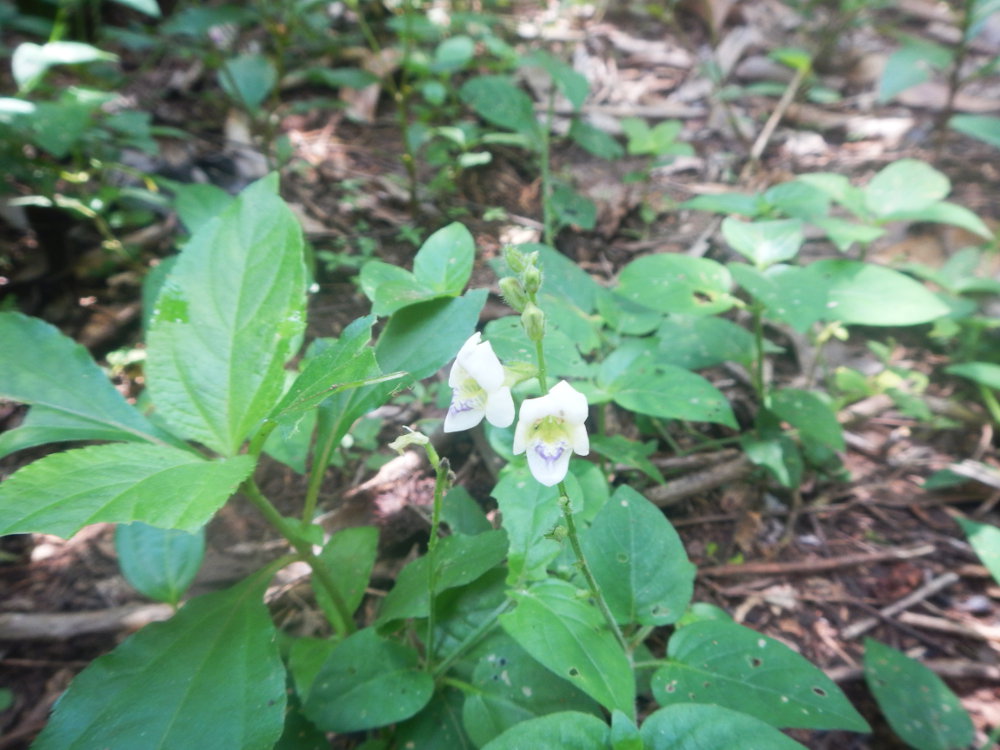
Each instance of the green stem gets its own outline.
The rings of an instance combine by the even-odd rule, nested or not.
[[[981,397],[995,424],[1000,425],[1000,404],[990,388],[982,384],[978,384]]]
[[[435,666],[432,673],[435,678],[445,673],[452,665],[456,661],[469,650],[479,643],[498,623],[498,618],[508,610],[509,610],[513,603],[511,599],[505,599],[490,616],[486,618],[470,633],[459,644],[449,655]]]
[[[301,535],[298,528],[281,514],[261,491],[252,478],[242,483],[240,490],[262,514],[269,523],[283,536],[296,551],[300,559],[309,565],[317,579],[328,595],[334,607],[337,622],[331,623],[339,635],[345,636],[354,631],[354,624],[350,613],[330,572],[312,551],[310,542]]]
[[[435,620],[435,594],[438,568],[435,556],[435,551],[438,541],[441,508],[444,494],[448,486],[450,466],[447,459],[441,459],[433,445],[428,441],[424,447],[429,460],[435,467],[436,477],[432,513],[430,536],[428,543],[428,599],[429,603],[425,644],[425,665],[429,670],[433,660],[434,646],[433,648]]]
[[[537,367],[538,371],[537,376],[540,387],[543,394],[548,394],[547,377],[547,372],[544,355],[543,342],[540,340],[536,342],[536,349]]]
[[[760,304],[754,304],[751,309],[753,321],[756,355],[751,375],[753,386],[759,402],[762,406],[767,407],[769,402],[765,381],[764,367],[765,363],[763,323],[762,310]]]

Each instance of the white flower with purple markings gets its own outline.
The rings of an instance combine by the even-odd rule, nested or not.
[[[588,413],[587,398],[564,380],[553,387],[547,395],[537,398],[525,400],[521,407],[513,444],[513,453],[517,455],[526,452],[529,468],[537,481],[546,486],[556,485],[565,478],[571,454],[585,455],[589,454],[589,438],[584,424]]]
[[[510,389],[505,383],[505,372],[490,343],[481,341],[481,334],[477,331],[465,343],[459,351],[451,369],[448,382],[453,391],[452,401],[444,422],[444,432],[453,432],[472,428],[480,423],[484,417],[493,425],[501,428],[509,426],[514,420],[514,404]]]

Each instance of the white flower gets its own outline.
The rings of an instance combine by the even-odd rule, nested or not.
[[[505,372],[490,343],[481,341],[481,334],[476,332],[467,340],[458,353],[449,375],[449,385],[453,390],[453,396],[444,424],[444,432],[453,432],[472,428],[481,422],[484,417],[496,427],[507,427],[513,422],[515,411],[510,388],[504,385]]]
[[[587,398],[564,380],[553,387],[548,394],[539,398],[527,399],[522,404],[513,442],[513,453],[517,455],[527,451],[528,465],[534,477],[543,485],[552,486],[562,481],[567,473],[571,451],[583,456],[589,454],[589,439],[584,423],[588,413]]]

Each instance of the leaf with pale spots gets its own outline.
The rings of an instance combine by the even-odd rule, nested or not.
[[[688,625],[675,632],[668,645],[668,662],[654,674],[652,683],[653,695],[662,706],[683,703],[709,703],[734,709],[781,728],[840,729],[861,732],[871,731],[868,724],[853,707],[836,684],[817,667],[782,643],[734,623],[716,620],[706,620]]]

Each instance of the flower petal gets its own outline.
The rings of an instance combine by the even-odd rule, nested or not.
[[[533,441],[527,451],[527,459],[529,468],[532,474],[538,482],[546,486],[553,486],[564,480],[567,472],[571,453],[570,446],[564,440],[556,443],[547,443],[540,441]]]
[[[456,391],[445,419],[443,427],[444,432],[454,432],[469,429],[479,424],[485,415],[482,399],[470,398],[460,398]]]
[[[449,386],[454,388],[460,384],[469,374],[463,366],[463,360],[479,346],[481,342],[481,333],[475,332],[467,340],[460,349],[451,368],[449,376]]]
[[[573,450],[577,455],[585,456],[589,454],[590,450],[589,436],[585,426],[582,424],[575,424],[570,429],[570,438]]]
[[[503,367],[493,350],[491,344],[485,342],[468,351],[460,351],[456,359],[456,363],[461,365],[467,372],[485,391],[490,392],[494,391],[503,385],[505,375]]]
[[[499,428],[505,428],[512,424],[515,414],[514,404],[510,388],[502,387],[488,393],[485,408],[485,417],[493,425]]]
[[[552,400],[552,407],[555,411],[551,412],[574,424],[582,424],[588,416],[588,405],[586,396],[575,389],[566,380],[562,380],[550,390],[549,396]]]

